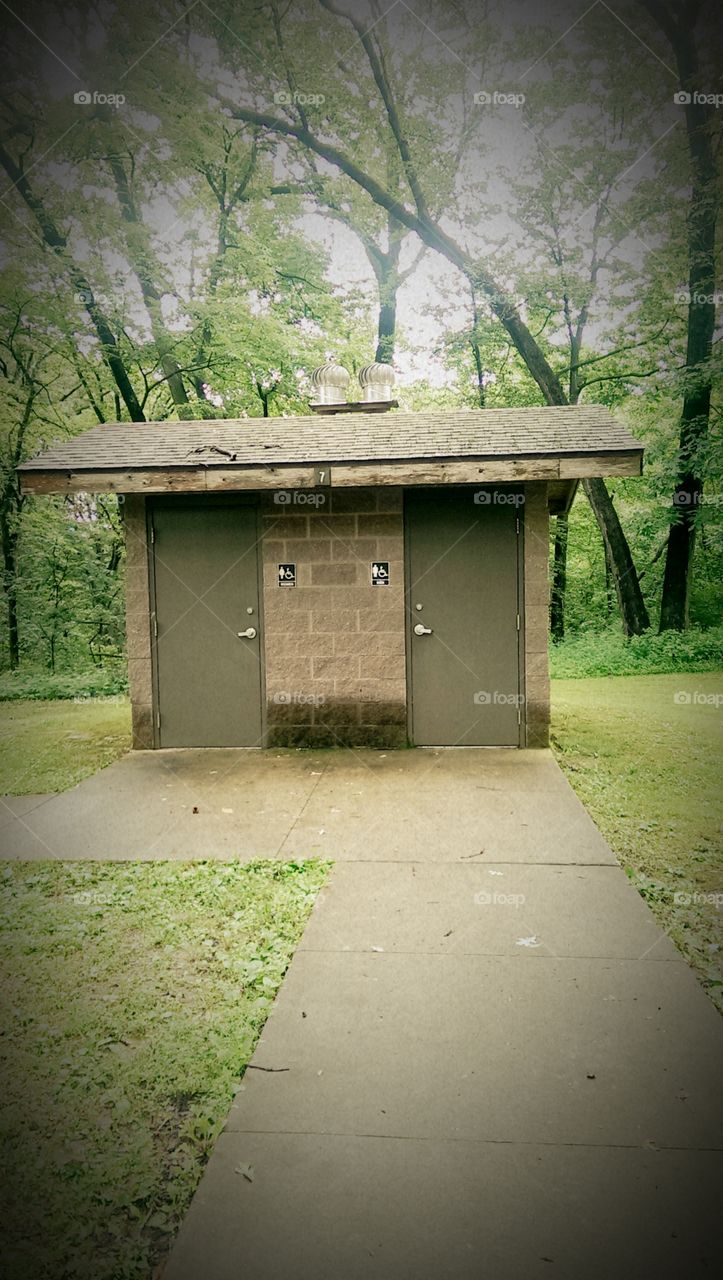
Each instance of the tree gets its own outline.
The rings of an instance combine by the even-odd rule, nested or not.
[[[711,404],[711,362],[715,316],[717,192],[717,168],[714,150],[714,107],[707,102],[698,43],[705,33],[697,24],[703,7],[700,0],[683,0],[679,3],[641,0],[643,6],[669,42],[674,56],[681,90],[686,97],[684,108],[691,180],[688,220],[688,311],[686,368],[680,424],[678,473],[673,500],[675,517],[670,526],[667,543],[660,617],[660,632],[669,629],[682,630],[688,625],[691,576],[702,491],[701,454],[708,435]]]
[[[398,104],[380,34],[383,24],[381,19],[370,28],[364,18],[342,10],[330,0],[319,0],[321,7],[350,24],[367,59],[368,68],[383,106],[390,137],[397,154],[409,202],[369,167],[365,168],[345,146],[328,140],[329,127],[317,128],[306,111],[294,113],[291,119],[236,104],[230,110],[234,118],[298,143],[302,148],[337,169],[366,192],[374,202],[405,227],[416,232],[422,242],[460,270],[475,291],[485,295],[491,309],[508,334],[549,405],[568,404],[561,379],[507,291],[503,289],[483,259],[463,247],[442,227],[440,219],[432,210],[410,143],[404,115]],[[616,589],[626,632],[636,635],[649,624],[629,546],[603,480],[587,481],[585,487],[613,565]]]

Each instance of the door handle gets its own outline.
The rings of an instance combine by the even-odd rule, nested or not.
[[[414,631],[415,635],[420,636],[432,634],[432,628],[427,627],[420,622],[414,626]]]
[[[256,629],[252,625],[245,630],[237,633],[238,638],[247,638],[252,639],[256,637],[257,633]]]

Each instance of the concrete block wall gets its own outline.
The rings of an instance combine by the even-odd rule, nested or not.
[[[146,498],[142,495],[128,494],[122,505],[124,521],[126,553],[126,627],[129,683],[132,717],[132,742],[134,749],[152,748],[154,744],[153,721],[152,652],[146,509]]]
[[[266,687],[268,745],[401,747],[407,743],[406,712],[403,498],[401,488],[292,492],[290,502],[277,503],[272,493],[262,499]],[[384,588],[371,586],[370,563],[376,559],[390,561],[390,584]],[[286,562],[296,563],[297,586],[278,586],[278,564]]]
[[[525,485],[524,524],[524,656],[526,743],[527,747],[545,747],[549,746],[550,692],[548,652],[549,614],[549,522],[547,488],[546,483],[530,482]]]

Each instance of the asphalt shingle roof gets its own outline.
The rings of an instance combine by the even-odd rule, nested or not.
[[[362,412],[271,418],[103,424],[52,447],[20,466],[20,471],[86,471],[278,465],[426,459],[483,458],[641,451],[643,447],[602,405],[409,412]]]

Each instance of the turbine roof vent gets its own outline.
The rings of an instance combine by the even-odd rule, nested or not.
[[[395,377],[394,369],[388,364],[379,362],[375,362],[364,367],[359,371],[358,378],[362,392],[362,398],[364,402],[388,402],[392,400]]]
[[[316,398],[316,403],[326,405],[345,403],[346,399],[345,392],[350,380],[350,375],[346,368],[333,362],[328,362],[316,369],[311,375],[310,380],[312,391]]]

